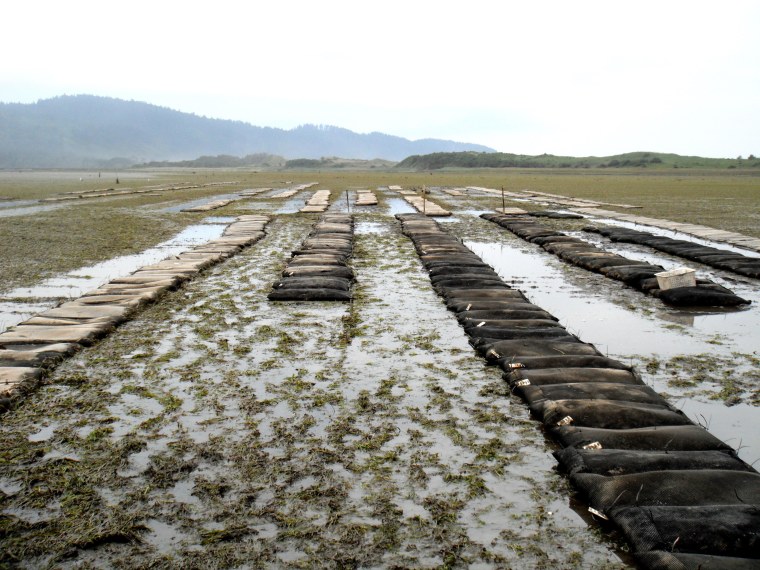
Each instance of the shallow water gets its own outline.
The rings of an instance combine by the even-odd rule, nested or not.
[[[477,217],[485,213],[489,213],[493,211],[491,210],[465,209],[467,210],[452,210],[452,214],[459,216],[472,216]]]
[[[697,270],[697,277],[711,280],[728,288],[741,297],[751,301],[751,305],[736,309],[711,308],[698,310],[685,310],[670,308],[663,304],[659,313],[661,317],[674,322],[689,323],[695,330],[711,335],[719,335],[741,352],[752,352],[757,350],[760,345],[760,280],[745,277],[656,251],[644,246],[611,242],[605,239],[589,239],[595,234],[568,232],[566,233],[593,243],[606,250],[634,260],[638,260],[662,266],[666,270],[687,266]]]
[[[664,360],[683,355],[710,355],[731,358],[734,352],[755,354],[760,343],[760,291],[750,286],[733,287],[737,293],[753,300],[751,308],[735,312],[685,311],[669,307],[618,282],[588,272],[565,264],[554,256],[530,245],[465,241],[466,245],[494,268],[505,281],[524,292],[530,300],[559,318],[561,324],[584,341],[593,344],[603,353],[625,362],[640,365],[653,358]],[[760,457],[760,432],[755,428],[760,422],[760,408],[746,405],[726,406],[722,401],[704,401],[681,397],[667,383],[667,375],[659,374],[648,377],[644,377],[658,391],[676,395],[670,399],[694,421],[709,424],[711,432],[737,447],[739,436],[742,441],[741,457],[749,463]],[[568,273],[581,276],[578,280],[568,278]]]
[[[4,208],[0,209],[0,218],[5,217],[9,217],[29,215],[44,212],[56,210],[64,207],[69,204],[41,204],[32,206],[13,208]]]
[[[697,244],[705,245],[723,250],[742,254],[748,257],[756,258],[760,258],[760,253],[750,250],[733,246],[725,243],[704,239],[681,232],[619,220],[600,217],[594,217],[587,214],[585,216],[591,221],[598,222],[606,225],[622,227],[632,229],[670,238],[688,241]]]
[[[39,201],[35,200],[0,200],[0,209],[13,208],[35,204]]]
[[[226,224],[204,223],[187,227],[172,238],[155,246],[137,254],[117,257],[107,261],[72,271],[68,274],[52,278],[32,287],[20,287],[0,296],[0,328],[7,328],[57,304],[62,299],[77,298],[117,277],[128,275],[141,267],[154,263],[221,236]],[[14,299],[24,299],[19,302]],[[42,299],[49,300],[43,303]]]
[[[355,234],[381,234],[387,232],[387,225],[380,222],[361,222],[356,224],[354,230]]]
[[[208,224],[230,224],[237,219],[233,216],[212,216],[203,219],[201,223]]]
[[[26,320],[50,308],[53,304],[50,300],[34,299],[4,299],[0,297],[0,332],[18,323]]]
[[[278,199],[270,202],[266,209],[272,210],[276,214],[291,214],[296,213],[304,206],[306,201],[311,196],[303,191],[296,193],[292,198]],[[284,190],[279,189],[274,193],[278,193]]]
[[[537,303],[560,317],[567,314],[567,319],[580,327],[585,323],[593,323],[593,328],[604,331],[605,344],[613,347],[624,346],[641,353],[682,354],[690,344],[701,344],[720,335],[737,350],[753,353],[760,344],[760,291],[751,279],[732,280],[723,272],[705,270],[699,273],[732,289],[739,295],[752,301],[750,307],[737,310],[706,309],[689,311],[670,307],[653,298],[606,277],[573,267],[535,246],[514,246],[501,243],[466,242],[467,245],[497,269],[503,277],[530,296],[535,296]],[[684,339],[681,331],[660,330],[661,323],[621,307],[621,298],[625,303],[649,308],[658,318],[673,322],[694,322],[689,334],[697,340]],[[660,255],[645,255],[630,251],[628,247],[613,247],[604,243],[604,249],[639,260],[660,264],[669,269],[679,263]],[[581,275],[586,274],[590,286],[581,288],[571,285],[565,278],[568,271]],[[605,286],[596,289],[595,283]],[[591,335],[598,335],[592,331],[586,331]]]
[[[406,201],[400,198],[395,198],[387,198],[386,202],[388,209],[387,211],[392,215],[410,213],[416,213],[416,209],[410,204]]]

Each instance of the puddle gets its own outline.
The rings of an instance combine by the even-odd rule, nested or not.
[[[656,227],[618,220],[606,218],[596,218],[586,214],[586,217],[591,221],[613,226],[628,228],[670,238],[688,241],[697,244],[705,245],[723,250],[742,254],[748,257],[756,258],[760,258],[760,252],[732,246],[728,244],[704,239],[680,232]]]
[[[482,210],[473,209],[469,210],[452,210],[452,213],[458,216],[462,215],[466,215],[475,217],[479,217],[481,214],[488,213],[492,213],[493,211],[492,209]]]
[[[383,224],[378,222],[357,222],[354,229],[355,234],[380,234],[388,232],[387,224]]]
[[[748,463],[758,465],[760,458],[760,432],[757,428],[760,417],[760,411],[757,407],[744,404],[739,404],[729,407],[716,403],[697,401],[693,399],[684,399],[673,402],[693,420],[707,428],[711,433],[738,450],[738,456]]]
[[[274,211],[275,214],[288,214],[297,213],[300,209],[304,207],[307,198],[305,196],[301,196],[299,192],[294,197],[286,199]]]
[[[213,217],[208,217],[203,220],[202,219],[202,223],[207,224],[229,224],[235,221],[236,217],[232,216],[211,216]]]
[[[50,308],[54,303],[50,300],[16,299],[9,299],[5,300],[0,297],[0,333],[10,327]]]
[[[168,555],[178,548],[184,542],[188,540],[188,535],[175,526],[159,520],[153,519],[145,523],[150,532],[140,537],[141,539],[152,546],[158,554],[164,555]]]
[[[14,208],[4,208],[0,209],[0,218],[5,217],[21,216],[35,214],[42,212],[50,211],[65,207],[65,204],[49,204],[45,205],[41,205],[24,207]]]
[[[25,206],[29,206],[38,203],[38,200],[0,200],[0,209],[15,208]]]
[[[597,299],[587,297],[588,292],[567,282],[562,269],[544,261],[538,253],[529,253],[517,247],[503,244],[475,242],[464,240],[465,245],[493,267],[506,282],[525,293],[530,300],[558,317],[563,325],[571,328],[576,335],[583,328],[583,341],[594,343],[594,336],[604,338],[606,345],[619,339],[613,336],[615,331],[604,330],[595,335],[593,331],[602,321],[603,313],[612,312],[611,318],[616,321],[627,318],[630,312],[607,300],[600,294]],[[618,328],[625,329],[619,333],[620,342],[628,339],[628,328],[634,322],[621,322]],[[660,344],[643,342],[634,346],[643,353]],[[655,321],[643,332],[650,332],[658,325]],[[603,303],[599,310],[596,309],[598,303]],[[633,314],[630,319],[637,319]]]
[[[221,236],[226,226],[222,224],[200,224],[187,227],[171,239],[138,254],[122,256],[91,266],[78,269],[67,274],[49,279],[36,286],[17,288],[0,297],[0,327],[9,327],[53,306],[61,299],[77,298],[88,291],[95,289],[114,278],[129,274],[143,266],[158,262],[171,255],[175,255],[193,247]],[[47,303],[33,300],[35,299],[50,299]],[[24,299],[20,303],[13,299]]]
[[[190,480],[185,480],[177,483],[172,490],[172,494],[176,502],[195,506],[200,506],[201,504],[200,500],[193,495],[194,485],[194,481]]]
[[[13,509],[8,509],[3,512],[4,515],[9,515],[17,518],[28,525],[45,524],[49,524],[54,519],[55,515],[47,510],[27,507],[23,508]]]
[[[345,191],[341,192],[332,192],[331,200],[328,211],[332,213],[356,213],[361,206],[355,206],[356,192],[350,191]]]
[[[685,266],[697,269],[697,277],[711,280],[730,289],[740,296],[753,302],[747,307],[736,310],[710,309],[687,311],[668,308],[663,305],[657,311],[658,316],[669,321],[687,325],[707,335],[718,335],[742,352],[754,352],[760,344],[760,290],[757,286],[758,281],[663,253],[655,252],[648,248],[632,244],[627,244],[591,237],[595,235],[582,232],[566,232],[570,235],[586,240],[606,250],[634,260],[660,265],[667,270]]]
[[[42,428],[36,433],[29,436],[28,439],[31,442],[40,442],[49,440],[55,432],[59,426],[55,425],[50,425]]]
[[[20,491],[24,488],[24,484],[20,481],[13,481],[0,478],[0,492],[7,496],[14,495]]]
[[[592,283],[604,283],[606,277],[589,273],[590,286],[582,289],[567,282],[564,263],[541,251],[533,253],[508,245],[465,241],[466,245],[495,268],[504,279],[523,291],[536,303],[560,318],[566,326],[575,326],[589,336],[584,340],[607,348],[610,353],[620,354],[623,347],[640,354],[655,353],[669,356],[688,352],[691,345],[701,346],[721,334],[735,350],[752,353],[760,344],[760,293],[748,286],[734,283],[730,285],[739,295],[745,296],[754,302],[749,309],[734,311],[685,311],[668,307],[660,302],[612,280],[604,288],[596,287]],[[685,337],[682,331],[661,330],[661,323],[633,312],[610,300],[610,292],[620,300],[637,305],[650,305],[658,315],[672,322],[693,322],[690,336]]]
[[[410,204],[406,201],[400,198],[387,198],[386,201],[388,209],[388,213],[392,216],[395,216],[397,214],[412,213],[416,213],[416,209]]]
[[[518,245],[464,241],[466,245],[494,268],[505,281],[524,292],[531,301],[555,315],[563,326],[586,342],[592,343],[603,353],[643,368],[643,363],[652,358],[666,361],[680,355],[712,355],[733,359],[733,353],[755,354],[760,343],[760,293],[748,287],[734,287],[738,293],[754,300],[750,309],[734,312],[691,312],[669,308],[658,301],[615,282],[604,283],[606,278],[590,273],[584,286],[574,284],[566,272],[584,272],[574,267],[563,267],[562,262],[547,254],[527,251]],[[736,438],[739,433],[743,439],[740,456],[750,463],[760,456],[760,433],[756,428],[760,419],[760,408],[751,406],[726,406],[722,401],[708,402],[686,398],[670,399],[695,421],[705,423],[702,417],[706,418],[715,434],[724,438]],[[667,372],[644,378],[660,392],[673,394],[674,390],[667,383]],[[645,312],[629,309],[627,305],[650,308]]]

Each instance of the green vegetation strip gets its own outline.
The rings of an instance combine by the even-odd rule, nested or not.
[[[397,168],[413,168],[423,170],[447,168],[523,168],[604,169],[647,168],[659,169],[670,168],[722,168],[727,169],[746,168],[753,169],[760,168],[760,161],[753,154],[747,158],[725,159],[684,156],[669,153],[635,152],[603,157],[575,157],[544,154],[540,155],[521,155],[509,153],[465,151],[467,152],[442,152],[410,156],[397,164]]]

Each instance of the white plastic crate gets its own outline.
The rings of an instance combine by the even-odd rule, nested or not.
[[[681,287],[692,287],[696,286],[696,271],[686,267],[681,267],[669,271],[656,273],[655,276],[657,279],[660,290],[666,290]]]

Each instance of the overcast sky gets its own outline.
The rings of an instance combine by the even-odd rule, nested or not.
[[[163,0],[118,2],[67,0],[7,0],[2,7],[3,29],[0,40],[0,102],[29,102],[64,94],[93,94],[142,101],[210,117],[240,120],[261,126],[291,128],[303,123],[330,124],[361,132],[379,131],[412,139],[431,137],[486,144],[500,151],[529,154],[606,155],[642,150],[720,157],[760,155],[760,1],[520,1],[310,0],[182,2]]]

